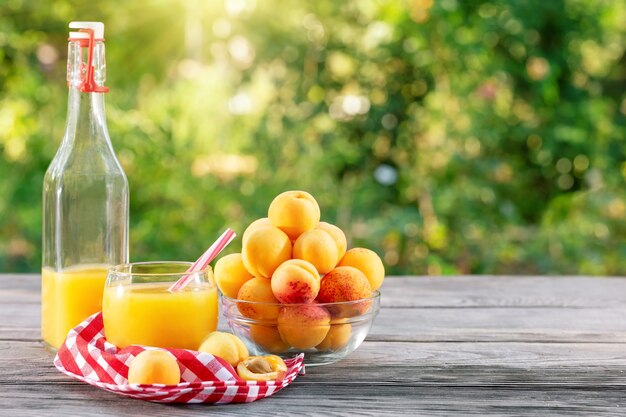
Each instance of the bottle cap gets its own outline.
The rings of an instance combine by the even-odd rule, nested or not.
[[[101,22],[94,22],[76,21],[71,23],[70,21],[69,28],[74,29],[89,29],[93,30],[95,40],[104,40],[104,24]],[[68,36],[72,39],[88,39],[89,37],[88,33],[79,31],[77,32],[70,32]]]

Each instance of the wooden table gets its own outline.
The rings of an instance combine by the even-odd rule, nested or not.
[[[476,276],[472,277],[388,277],[382,289],[382,308],[367,339],[356,352],[335,365],[311,368],[291,385],[272,397],[251,404],[178,406],[150,403],[124,398],[75,381],[56,371],[52,364],[52,356],[41,347],[39,339],[39,275],[0,275],[0,416],[126,416],[285,415],[390,415],[439,415],[516,415],[550,416],[559,415],[626,416],[626,278]]]

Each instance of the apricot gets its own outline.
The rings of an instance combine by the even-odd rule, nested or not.
[[[345,347],[349,342],[351,331],[351,325],[347,321],[347,319],[338,319],[331,321],[331,326],[327,335],[321,343],[316,346],[317,350],[326,351],[330,350],[334,351]]]
[[[302,233],[295,242],[293,248],[293,258],[301,259],[310,262],[320,274],[325,274],[334,268],[340,259],[337,244],[330,234],[323,230],[316,229]]]
[[[364,274],[359,270],[353,267],[347,266],[341,266],[335,268],[324,276],[321,281],[320,287],[320,291],[317,298],[319,302],[324,303],[351,301],[358,300],[369,297],[371,293],[371,288],[369,282]]]
[[[280,265],[275,271],[271,279],[271,287],[274,295],[279,302],[287,304],[308,303],[313,301],[317,296],[320,286],[320,277],[315,267],[310,263],[301,259],[291,259]]]
[[[274,353],[279,353],[287,351],[289,347],[282,339],[276,325],[268,325],[252,324],[250,327],[250,338],[259,346],[267,352]]]
[[[265,226],[261,225],[252,230],[243,243],[242,250],[242,260],[245,267],[250,273],[256,277],[271,277],[276,268],[285,261],[291,258],[292,248],[291,242],[288,236],[278,228],[273,226]]]
[[[372,291],[368,280],[362,272],[355,268],[348,266],[341,266],[335,268],[323,277],[320,284],[320,290],[318,294],[317,301],[321,303],[325,303],[346,302],[359,300],[370,297]],[[369,301],[365,301],[361,303],[350,303],[331,307],[331,311],[335,317],[350,317],[362,314],[366,312],[370,305]]]
[[[247,227],[242,236],[242,243],[246,240],[250,233],[255,229],[260,226],[271,226],[271,224],[269,220],[269,218],[265,217],[264,218],[260,218],[254,221]]]
[[[156,384],[175,385],[179,383],[181,374],[177,359],[170,353],[163,350],[145,350],[137,355],[130,364],[128,374],[128,384]]]
[[[238,337],[233,334],[224,332],[214,331],[207,336],[198,349],[201,352],[209,353],[223,359],[234,367],[242,360],[248,357],[249,353],[247,348],[243,342]]]
[[[372,290],[376,290],[380,288],[385,277],[385,269],[382,260],[374,251],[364,248],[352,248],[345,254],[339,263],[340,266],[351,266],[361,271],[365,275],[369,282]]]
[[[306,349],[314,347],[322,342],[328,333],[330,328],[330,314],[325,308],[312,304],[306,304],[295,306],[285,306],[281,308],[277,319],[278,325],[278,330],[283,340],[289,345],[295,348],[302,349]]]
[[[237,305],[239,312],[246,317],[258,320],[273,320],[277,318],[279,311],[278,301],[275,297],[272,291],[270,279],[262,277],[255,277],[243,284],[238,292],[237,299],[243,301],[248,301],[251,303],[243,302],[238,302]]]
[[[325,222],[320,222],[316,228],[317,229],[322,230],[329,234],[332,237],[336,244],[338,249],[338,259],[342,259],[346,252],[347,246],[347,242],[346,237],[344,233],[340,228],[335,225]]]
[[[251,356],[241,361],[237,366],[237,374],[243,379],[249,381],[272,381],[282,379],[286,375],[287,367],[283,359],[275,355],[269,355],[267,356]]]
[[[272,225],[279,228],[287,234],[291,240],[296,240],[300,234],[308,230],[314,229],[320,221],[320,210],[317,202],[312,195],[304,191],[288,191],[280,194],[274,198],[269,207],[268,213],[268,217]]]
[[[240,287],[247,281],[253,278],[253,275],[248,272],[243,263],[241,253],[232,253],[221,258],[216,262],[214,270],[214,276],[218,287],[223,294],[231,298],[236,298]]]

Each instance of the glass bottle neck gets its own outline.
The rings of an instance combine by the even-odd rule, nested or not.
[[[68,87],[68,107],[66,129],[63,142],[65,146],[71,146],[75,147],[79,145],[93,146],[94,142],[111,149],[111,146],[106,121],[104,98],[104,93],[100,92],[84,91],[84,82],[90,71],[87,72],[89,48],[79,41],[70,41],[68,45],[68,71],[67,75]],[[93,78],[97,86],[103,87],[106,73],[104,42],[98,41],[94,43],[92,60]]]
[[[75,87],[70,87],[68,99],[68,109],[65,135],[64,140],[73,143],[78,141],[82,142],[103,141],[109,144],[110,141],[106,122],[104,94],[91,92],[84,93],[80,91]]]

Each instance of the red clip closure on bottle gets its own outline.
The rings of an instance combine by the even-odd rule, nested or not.
[[[94,41],[94,30],[89,28],[79,29],[79,32],[83,32],[88,34],[89,38],[88,40],[81,40],[81,46],[88,47],[88,55],[86,73],[84,78],[79,88],[81,92],[92,92],[105,93],[109,91],[109,87],[101,86],[97,85],[94,78],[93,55],[95,39]],[[85,46],[84,41],[88,41]]]

